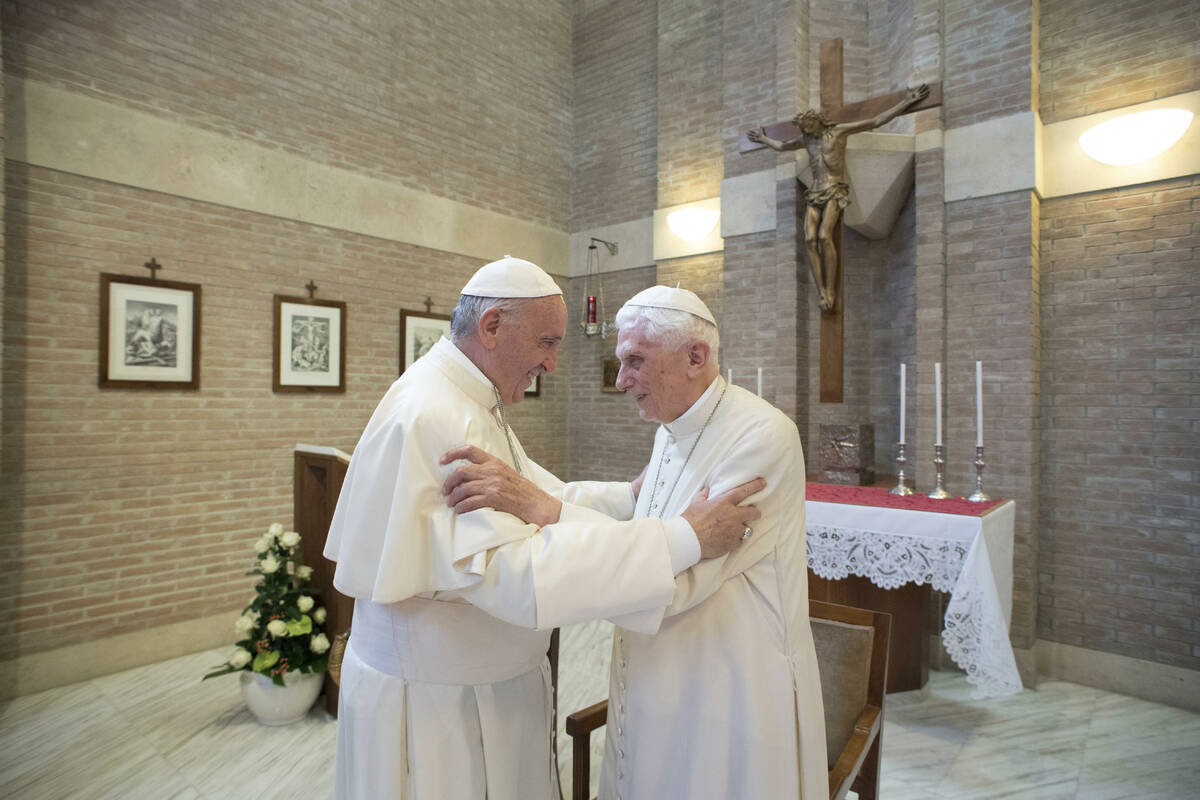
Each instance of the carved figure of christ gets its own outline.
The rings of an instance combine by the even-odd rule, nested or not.
[[[834,124],[812,108],[793,119],[801,134],[785,142],[769,137],[762,128],[747,132],[747,139],[781,152],[805,148],[808,153],[813,182],[805,194],[806,208],[803,224],[803,233],[811,270],[819,292],[818,302],[822,311],[831,313],[837,310],[839,273],[841,259],[840,242],[835,240],[835,230],[844,210],[849,203],[849,189],[845,166],[847,137],[851,134],[874,129],[889,122],[911,105],[929,95],[928,85],[908,89],[901,101],[870,119]]]
[[[843,44],[841,38],[823,41],[820,46],[820,95],[822,112],[810,110],[786,122],[773,124],[745,132],[739,151],[745,153],[767,146],[779,151],[796,150],[802,147],[807,151],[813,179],[805,194],[802,228],[805,254],[818,291],[818,304],[821,309],[820,372],[820,402],[843,402],[843,323],[841,303],[842,263],[841,220],[849,197],[845,158],[847,137],[854,133],[870,130],[885,124],[900,114],[941,105],[941,84],[933,83],[843,106]]]

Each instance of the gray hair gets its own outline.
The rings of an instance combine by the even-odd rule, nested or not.
[[[711,364],[717,365],[719,352],[719,334],[716,326],[685,311],[645,306],[623,305],[614,318],[619,331],[644,323],[649,337],[661,342],[664,347],[675,350],[682,349],[696,340],[708,344]]]
[[[451,314],[451,340],[457,342],[476,336],[479,322],[483,315],[492,308],[499,308],[502,313],[512,313],[526,300],[522,299],[485,297],[463,294]]]

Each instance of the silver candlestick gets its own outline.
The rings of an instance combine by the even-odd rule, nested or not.
[[[935,444],[935,455],[933,461],[936,471],[935,486],[933,490],[928,493],[928,497],[934,499],[945,499],[951,496],[944,488],[943,477],[945,460],[944,455],[945,450],[944,445],[939,444]]]
[[[975,463],[976,473],[976,490],[966,499],[976,502],[985,502],[990,500],[990,497],[984,493],[983,489],[982,478],[985,464],[984,457],[984,446],[977,446]]]
[[[897,486],[889,490],[889,494],[898,495],[912,495],[914,491],[905,484],[905,465],[907,460],[905,454],[905,442],[902,441],[898,443],[898,454],[896,460],[898,464],[898,481]]]

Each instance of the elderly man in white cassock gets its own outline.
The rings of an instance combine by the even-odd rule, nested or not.
[[[761,480],[709,500],[706,493],[670,514],[620,523],[602,512],[628,511],[634,492],[628,485],[613,509],[593,497],[587,509],[571,501],[590,492],[588,485],[564,485],[528,458],[504,418],[504,406],[520,401],[534,376],[553,370],[567,320],[560,289],[546,273],[528,261],[508,257],[482,267],[465,286],[452,320],[452,340],[441,340],[394,383],[376,408],[353,454],[326,542],[325,556],[337,562],[333,586],[356,600],[350,638],[341,669],[335,798],[553,800],[559,792],[550,749],[552,705],[547,651],[551,629],[562,624],[662,608],[678,591],[674,577],[704,558],[722,555],[740,543],[745,525],[760,516],[756,508],[737,505],[763,486]],[[454,467],[445,453],[463,444],[492,457],[536,495],[523,503],[530,523],[489,507],[458,515],[444,502],[442,488]],[[650,632],[657,624],[633,617],[629,625]]]
[[[751,498],[763,516],[743,533],[747,541],[725,556],[700,562],[677,577],[674,593],[665,606],[617,621],[612,655],[607,735],[600,794],[602,800],[770,798],[828,799],[824,717],[814,645],[809,625],[806,563],[805,466],[797,428],[789,418],[763,400],[719,377],[717,328],[710,310],[690,291],[657,285],[634,296],[618,312],[618,388],[635,398],[642,419],[660,423],[636,502],[618,503],[632,494],[628,484],[593,484],[576,499],[585,503],[605,497],[600,486],[609,486],[610,499],[594,506],[621,518],[670,519],[704,486],[717,493],[759,475],[766,479],[766,491]],[[464,510],[477,504],[504,505],[523,517],[529,513],[497,496],[495,475],[509,471],[502,463],[480,457],[482,463],[461,468],[451,479],[449,501]]]

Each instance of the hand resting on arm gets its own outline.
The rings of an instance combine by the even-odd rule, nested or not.
[[[528,523],[543,526],[558,522],[562,503],[520,475],[503,461],[476,447],[468,445],[447,451],[439,462],[444,465],[457,460],[470,462],[455,470],[442,486],[447,504],[459,515],[482,508],[490,508],[511,514]],[[701,491],[681,515],[691,526],[700,545],[702,560],[727,554],[742,541],[745,527],[762,516],[756,507],[739,505],[752,495],[763,490],[767,483],[761,478],[756,478],[710,499],[707,489]]]

